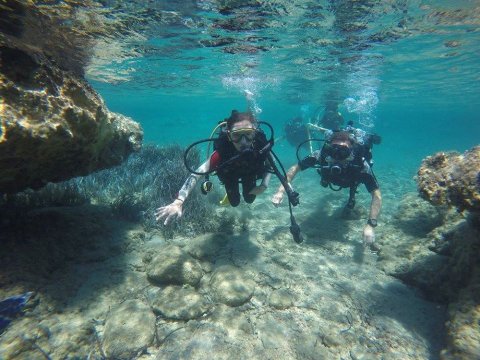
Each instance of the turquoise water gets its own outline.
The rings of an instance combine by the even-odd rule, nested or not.
[[[286,169],[296,162],[295,148],[283,139],[285,123],[298,115],[310,121],[323,117],[327,101],[336,102],[345,119],[366,131],[382,135],[382,144],[374,146],[374,170],[382,191],[383,204],[376,235],[379,252],[362,246],[362,237],[371,197],[361,185],[352,218],[343,218],[348,189],[336,193],[321,187],[314,169],[295,177],[294,186],[300,193],[300,204],[293,211],[305,239],[302,245],[295,244],[288,229],[291,219],[286,206],[275,208],[269,201],[278,186],[277,180],[252,204],[235,208],[216,206],[224,193],[218,183],[206,200],[209,216],[197,216],[206,227],[217,221],[218,232],[196,236],[195,230],[170,238],[167,232],[116,216],[128,202],[147,199],[151,208],[164,205],[163,201],[150,201],[156,182],[150,185],[132,178],[165,179],[165,175],[128,173],[129,179],[111,176],[115,195],[113,201],[102,185],[108,206],[95,199],[90,206],[48,207],[25,213],[3,237],[13,244],[4,262],[10,271],[2,280],[10,295],[35,290],[35,303],[0,336],[0,358],[106,358],[104,350],[116,344],[126,345],[139,360],[184,358],[281,359],[333,358],[438,359],[446,343],[458,343],[456,329],[475,345],[476,332],[455,319],[455,309],[466,311],[463,303],[453,305],[448,314],[444,304],[430,303],[412,286],[427,287],[427,293],[439,292],[467,272],[468,257],[449,249],[461,262],[448,282],[434,271],[438,258],[430,249],[443,253],[443,243],[464,244],[460,215],[442,214],[417,196],[414,177],[424,157],[439,151],[464,151],[480,143],[480,6],[478,1],[365,0],[319,1],[297,0],[210,0],[142,1],[99,0],[81,5],[74,1],[37,1],[36,11],[68,9],[68,18],[51,16],[60,31],[73,25],[74,33],[86,33],[85,53],[91,55],[84,74],[112,111],[129,116],[143,125],[145,144],[189,146],[192,142],[209,137],[213,128],[233,111],[253,106],[259,119],[271,123],[275,130],[275,150]],[[233,288],[252,290],[242,307],[231,307],[217,298],[212,278],[232,279]],[[166,259],[199,272],[185,275],[179,266],[177,283],[153,284],[148,269],[162,269]],[[155,301],[180,312],[198,295],[214,309],[185,319],[152,308]],[[203,277],[195,289],[181,278],[193,275]],[[162,292],[184,294],[187,300],[164,297]],[[60,52],[48,37],[45,46],[55,54]],[[185,209],[186,222],[198,215]],[[244,92],[252,92],[252,101],[247,103]],[[429,287],[441,281],[441,287],[432,292]],[[135,215],[153,214],[133,208]],[[148,338],[137,348],[136,338]],[[178,271],[167,266],[166,275]]]
[[[143,125],[146,143],[187,145],[196,140],[208,137],[212,128],[234,109],[246,109],[244,90],[252,91],[260,120],[268,121],[274,126],[277,137],[283,135],[283,123],[296,116],[321,116],[327,99],[335,99],[346,120],[353,120],[357,126],[382,135],[384,142],[374,150],[377,176],[394,169],[410,181],[424,157],[435,152],[450,150],[465,151],[479,142],[480,66],[479,8],[475,1],[394,1],[390,2],[308,1],[232,1],[164,2],[149,2],[148,11],[138,5],[116,3],[119,13],[145,11],[142,26],[132,23],[131,34],[115,46],[122,46],[123,52],[114,51],[101,62],[93,61],[86,75],[103,97],[111,110],[128,115]],[[295,161],[294,148],[280,141],[275,148],[285,165],[289,166]]]

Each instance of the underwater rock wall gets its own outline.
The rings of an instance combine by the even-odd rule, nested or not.
[[[129,118],[109,111],[100,97],[83,78],[83,68],[88,62],[89,47],[92,43],[93,26],[92,19],[86,19],[83,23],[91,22],[92,29],[90,33],[72,25],[80,15],[74,4],[47,8],[29,3],[9,0],[2,4],[0,27],[0,117],[1,124],[0,139],[0,193],[14,193],[29,187],[40,188],[48,182],[57,182],[120,164],[132,152],[140,149],[143,135],[140,125]]]
[[[428,248],[437,253],[436,257],[441,260],[434,272],[437,276],[429,277],[436,287],[438,292],[442,292],[449,304],[448,309],[448,320],[446,324],[447,334],[447,347],[442,353],[442,359],[467,359],[480,358],[480,223],[480,146],[476,146],[463,154],[442,152],[426,158],[418,172],[417,182],[421,196],[435,205],[445,205],[456,207],[458,211],[469,210],[471,214],[465,214],[465,219],[458,221],[446,221],[444,225],[430,234],[433,241]],[[422,276],[422,271],[415,276]]]
[[[379,249],[377,266],[388,274],[400,279],[405,283],[421,290],[425,297],[432,301],[448,305],[447,320],[445,324],[446,336],[446,344],[440,355],[441,360],[459,360],[480,359],[480,207],[479,179],[480,165],[480,145],[462,154],[441,152],[425,158],[418,172],[417,181],[420,197],[416,194],[408,194],[403,197],[392,220],[393,229],[380,235],[378,241]]]
[[[444,360],[463,360],[480,358],[480,322],[480,218],[473,214],[461,214],[444,206],[434,206],[412,194],[404,197],[392,222],[392,231],[385,232],[379,239],[378,267],[387,273],[401,280],[406,284],[422,290],[423,295],[429,300],[448,305],[447,320],[445,324],[446,336],[446,344],[440,358]]]

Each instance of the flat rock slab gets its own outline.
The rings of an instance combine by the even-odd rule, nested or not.
[[[117,359],[131,359],[150,345],[153,341],[155,329],[155,316],[151,310],[150,307],[138,300],[128,300],[121,304],[112,311],[106,322],[105,327],[103,347],[108,358]]]

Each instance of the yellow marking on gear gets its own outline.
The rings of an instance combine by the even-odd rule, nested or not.
[[[219,205],[224,206],[229,206],[230,204],[227,194],[225,194],[225,195],[221,201],[220,200]]]

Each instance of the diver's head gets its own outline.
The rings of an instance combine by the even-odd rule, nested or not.
[[[353,148],[353,144],[349,132],[340,131],[339,132],[335,132],[326,147],[326,154],[332,158],[337,161],[343,161],[350,157],[352,153]]]
[[[256,133],[257,129],[257,123],[252,113],[250,112],[238,112],[237,110],[233,110],[230,117],[226,120],[227,122],[227,134],[229,139],[233,144],[237,151],[243,151],[252,148]]]

